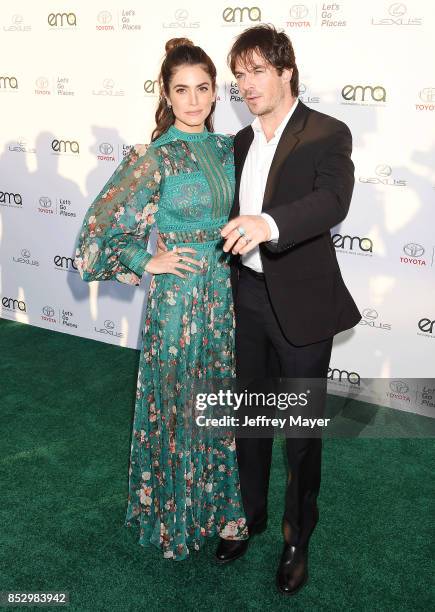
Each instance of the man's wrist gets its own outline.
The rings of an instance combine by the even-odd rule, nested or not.
[[[269,241],[278,242],[279,238],[279,230],[277,226],[275,220],[268,214],[263,212],[259,215],[264,218],[268,225],[270,230],[270,236],[268,240]]]

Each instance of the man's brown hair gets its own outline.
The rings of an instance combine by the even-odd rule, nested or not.
[[[228,55],[228,63],[234,75],[236,61],[239,60],[246,66],[251,65],[254,51],[262,56],[265,61],[273,66],[277,71],[280,76],[284,69],[293,69],[290,85],[292,95],[297,97],[299,93],[299,76],[292,44],[288,36],[283,32],[278,32],[273,25],[266,24],[252,27],[241,33],[236,39]]]

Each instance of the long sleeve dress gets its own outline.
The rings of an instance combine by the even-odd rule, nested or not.
[[[220,230],[227,221],[234,193],[233,141],[231,137],[208,132],[186,133],[172,126],[150,145],[137,145],[130,150],[91,205],[85,216],[77,244],[75,261],[83,281],[113,280],[138,286],[151,255],[146,251],[150,231],[155,223],[167,246],[191,246],[198,251],[191,255],[202,263],[197,272],[182,271],[187,275],[184,279],[170,273],[152,275],[143,330],[131,447],[128,500],[125,525],[139,527],[139,543],[144,546],[150,542],[161,549],[165,557],[181,560],[188,556],[190,548],[199,549],[205,538],[216,533],[227,539],[246,539],[248,534],[241,498],[234,437],[231,433],[219,438],[208,431],[193,435],[186,403],[187,390],[200,380],[230,378],[235,375],[234,352],[234,316],[230,279],[229,254],[223,252]]]

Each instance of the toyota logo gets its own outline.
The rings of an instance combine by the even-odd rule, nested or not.
[[[403,248],[404,253],[409,256],[417,258],[422,256],[423,255],[425,251],[424,247],[416,243],[407,243]]]
[[[394,3],[389,6],[389,7],[388,11],[391,16],[398,17],[402,16],[407,12],[407,8],[405,4],[401,3]]]
[[[184,22],[188,18],[189,14],[187,10],[185,9],[180,8],[175,11],[175,18],[177,22]]]
[[[23,249],[21,250],[21,254],[25,259],[29,259],[31,254],[29,250],[27,249]]]
[[[307,7],[304,5],[293,5],[290,10],[289,12],[291,17],[295,19],[302,19],[307,16],[309,11]]]
[[[435,87],[427,87],[422,89],[419,93],[419,97],[422,101],[427,103],[431,103],[435,102]]]
[[[381,164],[377,166],[376,167],[375,171],[378,176],[380,176],[387,177],[391,175],[392,171],[391,167],[385,164]]]
[[[395,380],[390,382],[389,386],[392,392],[402,394],[408,393],[409,387],[404,381],[399,380]]]
[[[101,154],[107,155],[111,154],[113,151],[113,146],[109,143],[102,143],[101,145],[100,143],[99,150]]]
[[[39,198],[39,204],[44,208],[50,208],[52,203],[50,198],[45,196]]]
[[[52,317],[53,316],[55,312],[53,308],[50,306],[44,306],[42,310],[43,314],[48,317]]]
[[[115,326],[114,322],[110,320],[106,320],[104,323],[104,327],[109,330],[113,330],[115,327]]]
[[[363,317],[367,319],[372,320],[376,319],[379,316],[377,311],[371,308],[367,308],[362,311],[362,313]]]
[[[47,78],[45,77],[40,77],[36,80],[36,84],[37,88],[44,90],[48,88],[49,82]]]
[[[112,16],[110,12],[108,11],[102,11],[98,13],[97,18],[98,22],[102,24],[107,24],[111,22],[112,20]]]

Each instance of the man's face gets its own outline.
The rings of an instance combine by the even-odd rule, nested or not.
[[[270,64],[258,53],[254,51],[252,57],[252,61],[246,66],[239,58],[236,60],[234,74],[240,91],[251,113],[260,116],[275,112],[291,94],[290,91],[290,82],[292,70],[285,69],[280,76],[275,68]]]

